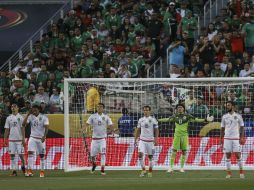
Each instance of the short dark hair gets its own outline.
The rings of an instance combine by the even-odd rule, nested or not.
[[[147,105],[146,105],[142,107],[144,108],[142,109],[148,108],[149,110],[150,111],[151,111],[151,107]]]
[[[128,109],[126,108],[122,108],[122,114],[128,114]]]
[[[98,106],[100,105],[104,107],[102,108],[105,108],[105,105],[103,103],[99,103]]]
[[[176,110],[178,107],[183,107],[185,111],[185,105],[181,104],[177,104],[176,106]]]
[[[232,106],[235,106],[235,103],[232,101],[227,101],[226,104],[230,103]]]

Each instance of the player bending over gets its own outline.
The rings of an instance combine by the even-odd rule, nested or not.
[[[39,154],[40,158],[40,166],[41,170],[40,173],[40,177],[44,177],[45,175],[44,169],[45,165],[45,158],[44,160],[46,147],[45,140],[48,132],[49,122],[49,121],[46,115],[40,113],[40,109],[39,105],[35,104],[32,107],[32,108],[25,117],[23,124],[24,128],[29,122],[31,127],[31,132],[30,137],[28,143],[28,171],[26,176],[28,177],[32,177],[33,176],[32,167],[33,169],[34,160],[34,156],[35,154]]]
[[[141,172],[140,177],[144,177],[146,173],[146,170],[144,162],[144,155],[147,153],[149,160],[149,168],[148,177],[152,177],[153,162],[154,146],[156,146],[159,133],[157,120],[152,116],[151,115],[151,107],[149,106],[144,106],[143,109],[144,115],[143,117],[139,119],[137,129],[135,136],[135,146],[137,143],[137,141],[139,137],[138,154],[139,160],[141,167],[142,171]]]
[[[17,105],[18,104],[12,104],[11,107],[12,114],[11,115],[7,117],[5,124],[4,143],[5,146],[7,146],[7,138],[9,138],[9,150],[11,162],[11,167],[12,172],[10,176],[17,176],[17,172],[16,171],[18,168],[18,164],[15,159],[15,155],[17,152],[21,160],[21,168],[24,174],[25,174],[25,163],[24,156],[25,136],[25,129],[22,125],[24,119],[22,115],[20,114],[19,113],[19,109]]]
[[[231,166],[231,153],[235,153],[237,159],[240,172],[240,178],[244,178],[245,177],[243,171],[243,165],[241,157],[241,145],[239,145],[244,143],[244,123],[241,115],[237,113],[234,111],[235,107],[234,103],[230,101],[226,104],[227,113],[222,116],[221,127],[221,144],[223,144],[223,137],[224,139],[224,143],[223,148],[226,155],[226,163],[227,173],[226,178],[230,178],[232,177]]]
[[[171,174],[174,170],[174,164],[177,152],[177,151],[181,151],[182,153],[180,163],[180,172],[184,172],[184,166],[186,158],[186,153],[188,149],[189,140],[188,139],[188,132],[189,122],[198,122],[213,121],[213,116],[209,116],[205,119],[196,118],[189,114],[185,113],[185,107],[183,104],[180,104],[176,105],[176,111],[177,113],[171,117],[167,118],[162,118],[157,121],[164,122],[173,122],[175,125],[175,129],[173,143],[173,149],[170,161],[170,167],[167,172]]]
[[[103,113],[105,107],[103,103],[99,103],[97,107],[97,112],[91,115],[88,119],[84,126],[83,131],[89,126],[87,125],[91,125],[93,129],[92,139],[91,146],[91,156],[92,166],[91,173],[95,173],[94,172],[96,168],[96,157],[99,152],[101,153],[101,175],[106,175],[105,171],[106,153],[106,145],[107,129],[109,126],[111,133],[113,130],[113,124],[111,119],[107,114]]]

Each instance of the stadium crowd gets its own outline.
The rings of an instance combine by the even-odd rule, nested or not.
[[[160,56],[165,59],[166,50],[169,46],[170,55],[164,64],[169,64],[169,77],[242,77],[251,76],[254,71],[254,16],[253,2],[245,0],[230,0],[225,8],[216,16],[215,20],[206,27],[202,28],[197,40],[195,38],[198,23],[196,16],[199,12],[191,0],[152,0],[128,1],[116,0],[104,5],[95,0],[91,1],[85,0],[76,8],[48,28],[48,32],[42,35],[42,39],[35,44],[32,52],[25,56],[11,72],[0,71],[0,117],[3,118],[11,112],[10,104],[16,102],[24,114],[33,102],[39,102],[44,113],[50,113],[63,112],[63,84],[64,78],[90,78],[94,77],[103,78],[135,78],[146,77],[146,69]],[[201,8],[205,1],[201,1]]]

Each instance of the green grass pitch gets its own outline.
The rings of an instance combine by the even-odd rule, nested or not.
[[[9,177],[10,172],[4,171],[0,171],[0,189],[3,190],[56,190],[125,190],[161,190],[165,189],[176,190],[185,190],[189,189],[198,190],[254,190],[254,171],[245,171],[246,179],[240,179],[238,171],[233,171],[233,178],[229,179],[225,179],[226,171],[186,171],[185,173],[173,172],[175,173],[170,175],[163,171],[154,171],[152,179],[147,177],[141,178],[139,176],[139,171],[107,171],[107,176],[101,176],[99,172],[95,174],[90,174],[89,171],[75,172],[65,173],[61,170],[56,171],[46,171],[46,178],[39,178],[39,174],[37,171],[33,177],[25,177],[19,172],[17,177]]]

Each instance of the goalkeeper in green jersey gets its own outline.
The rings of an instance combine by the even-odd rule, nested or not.
[[[184,165],[186,157],[186,152],[188,148],[188,132],[189,122],[200,122],[213,121],[213,116],[209,116],[205,119],[195,118],[194,116],[185,113],[185,109],[184,105],[180,104],[179,103],[176,107],[176,109],[177,113],[171,117],[167,118],[162,118],[157,121],[162,122],[171,122],[175,123],[175,129],[173,143],[173,150],[170,161],[170,167],[168,171],[167,172],[171,173],[173,172],[174,164],[176,156],[177,151],[180,150],[182,151],[181,160],[180,166],[181,164],[180,172],[184,172]]]

